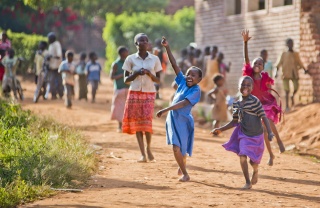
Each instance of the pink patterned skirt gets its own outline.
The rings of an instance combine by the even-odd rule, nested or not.
[[[154,110],[154,102],[156,93],[151,92],[129,91],[125,105],[122,128],[123,129],[123,133],[134,134],[137,132],[148,132],[153,133],[152,128],[152,122]]]

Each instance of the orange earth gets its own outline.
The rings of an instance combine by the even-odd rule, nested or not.
[[[194,156],[188,159],[187,166],[192,182],[178,183],[177,166],[170,146],[166,146],[165,129],[165,118],[154,119],[153,151],[156,159],[156,163],[137,163],[136,160],[140,157],[138,146],[134,135],[116,133],[117,123],[110,120],[110,108],[113,88],[110,80],[105,75],[98,90],[97,101],[94,105],[89,102],[75,100],[71,111],[65,108],[62,100],[50,101],[41,100],[36,104],[32,103],[32,95],[35,87],[33,83],[26,81],[22,83],[25,89],[26,99],[22,103],[24,109],[30,109],[36,114],[53,117],[59,122],[72,126],[82,132],[90,143],[96,147],[99,160],[97,172],[93,175],[81,193],[66,193],[62,192],[51,198],[44,199],[20,207],[65,207],[76,208],[125,207],[242,207],[320,207],[320,163],[316,158],[308,156],[302,157],[291,151],[279,154],[275,142],[272,143],[276,157],[273,167],[267,166],[268,154],[264,154],[259,171],[259,182],[250,190],[245,191],[240,189],[245,183],[241,170],[238,157],[233,153],[225,151],[221,145],[228,140],[231,130],[220,137],[209,136],[210,128],[204,128],[196,127],[195,132]],[[286,124],[280,127],[283,141],[290,148],[299,149],[302,153],[319,155],[319,110],[320,104],[313,104],[306,107],[302,107],[291,113],[286,115]],[[169,99],[173,91],[169,88],[162,91],[165,99]]]

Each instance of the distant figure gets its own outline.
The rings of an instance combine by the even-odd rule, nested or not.
[[[97,61],[97,56],[95,52],[91,52],[90,51],[89,56],[90,61],[86,64],[87,78],[87,79],[91,86],[92,99],[92,103],[95,103],[96,93],[100,82],[101,70],[102,70],[101,66]]]
[[[195,52],[193,63],[193,65],[201,69],[202,71],[203,65],[203,60],[202,51],[200,49],[196,49]]]
[[[162,70],[160,61],[158,57],[148,52],[149,39],[147,35],[143,33],[139,33],[134,38],[134,43],[137,49],[137,52],[128,56],[124,62],[123,69],[125,72],[124,79],[125,83],[130,83],[130,86],[125,106],[122,128],[123,133],[135,134],[137,139],[141,154],[141,156],[138,162],[154,161],[154,157],[151,150],[151,139],[153,131],[152,128],[152,123],[154,108],[154,102],[156,94],[154,83],[160,83],[160,73]],[[143,137],[145,134],[147,145],[145,149]]]
[[[226,74],[230,72],[231,63],[230,61],[228,65],[227,65],[223,62],[224,58],[224,54],[220,52],[219,52],[217,56],[217,60],[219,65],[219,73],[223,75],[225,80],[226,78]]]
[[[15,52],[13,49],[9,48],[8,50],[7,48],[7,54],[1,61],[2,64],[5,68],[5,72],[3,77],[2,86],[2,90],[5,97],[10,97],[10,91],[12,90],[14,94],[15,99],[18,99],[16,87],[17,85],[16,74],[16,70],[19,64],[19,60],[16,56],[15,58]]]
[[[158,56],[159,59],[161,63],[162,69],[162,71],[160,77],[161,81],[163,81],[164,81],[164,77],[167,69],[167,61],[168,63],[167,57],[165,53],[161,44],[161,39],[156,39],[155,42],[155,47],[153,49],[153,54],[157,56]],[[155,84],[156,89],[157,93],[156,95],[156,99],[160,99],[161,97],[159,93],[159,91],[161,82],[160,83],[160,84]]]
[[[11,48],[11,43],[5,31],[3,31],[2,34],[2,39],[0,41],[0,82],[2,82],[5,70],[4,66],[1,64],[1,60],[3,59],[6,54],[6,51]]]
[[[240,158],[240,162],[243,174],[246,182],[242,189],[251,189],[258,181],[258,167],[262,158],[264,150],[264,138],[263,131],[264,133],[262,122],[263,121],[268,133],[268,140],[272,141],[273,135],[269,122],[266,116],[261,103],[258,98],[257,98],[251,94],[253,87],[253,79],[247,75],[241,78],[239,85],[241,96],[240,100],[233,104],[233,120],[224,126],[222,127],[213,129],[211,133],[218,136],[223,131],[236,127],[231,136],[229,141],[222,146],[227,150],[236,153]],[[253,174],[250,181],[247,157],[251,160],[249,162],[253,169]]]
[[[56,39],[56,37],[55,33],[51,32],[48,35],[49,48],[48,51],[50,58],[48,76],[49,81],[48,84],[47,90],[50,90],[52,97],[53,100],[57,99],[57,94],[59,94],[59,96],[62,100],[64,90],[63,88],[62,79],[61,75],[58,72],[59,65],[61,64],[62,60],[62,50],[60,42]]]
[[[201,93],[200,88],[198,85],[202,78],[202,73],[201,69],[193,66],[188,69],[185,76],[183,74],[177,64],[174,58],[170,49],[169,44],[165,38],[163,38],[162,43],[164,47],[166,47],[169,59],[174,70],[176,75],[175,81],[178,87],[174,97],[173,101],[170,106],[161,110],[157,112],[157,117],[160,117],[164,114],[168,112],[166,123],[166,132],[167,144],[172,145],[173,147],[173,153],[177,163],[179,167],[178,174],[182,177],[178,180],[181,182],[185,182],[190,180],[190,177],[186,169],[187,155],[192,156],[193,149],[194,133],[194,120],[191,113],[191,110],[194,105],[200,101]]]
[[[264,71],[268,73],[271,78],[274,79],[273,66],[272,62],[269,60],[268,59],[268,51],[265,49],[263,49],[262,51],[261,49],[260,56],[263,59],[264,63]]]
[[[308,72],[307,71],[303,65],[302,61],[300,59],[299,53],[294,51],[293,48],[294,43],[292,39],[290,39],[290,38],[286,40],[286,44],[288,48],[288,52],[283,52],[281,56],[276,65],[277,69],[277,73],[280,67],[282,67],[283,79],[283,85],[286,95],[286,111],[290,111],[289,104],[289,96],[290,90],[289,81],[292,81],[294,88],[293,95],[292,93],[291,100],[292,106],[294,106],[294,97],[297,92],[299,88],[299,75],[298,71],[300,68],[304,70],[306,74]]]
[[[118,132],[122,132],[122,120],[123,118],[126,99],[127,98],[129,85],[125,84],[124,81],[124,74],[123,65],[128,55],[128,50],[125,46],[120,46],[118,49],[118,54],[119,56],[115,62],[113,62],[112,67],[110,74],[110,76],[114,83],[114,92],[112,101],[111,112],[111,120],[117,120],[118,122]]]
[[[219,64],[217,56],[218,51],[218,47],[217,46],[213,46],[211,50],[211,57],[208,61],[207,64],[206,75],[204,78],[204,83],[201,84],[202,89],[204,92],[208,92],[210,90],[214,88],[214,84],[212,81],[213,77],[217,74],[219,73]]]
[[[59,67],[59,74],[60,72],[62,77],[65,93],[65,103],[66,107],[70,109],[72,106],[72,100],[74,93],[74,86],[75,82],[74,80],[75,68],[75,64],[73,61],[74,54],[70,51],[66,51],[66,60],[62,61],[62,62]]]
[[[208,61],[211,57],[210,50],[210,46],[206,46],[204,50],[203,65],[202,64],[203,68],[201,68],[203,73],[203,77],[205,77],[207,68]],[[203,81],[202,79],[201,84]]]
[[[208,92],[208,95],[211,99],[214,94],[214,102],[215,100],[212,110],[212,114],[213,124],[214,128],[219,128],[221,123],[221,122],[229,120],[228,119],[228,107],[226,101],[226,96],[224,88],[225,79],[224,79],[223,75],[219,74],[217,74],[213,79],[213,81],[216,86],[216,87]]]
[[[86,62],[86,57],[87,57],[86,53],[81,53],[80,56],[80,60],[76,67],[76,73],[78,76],[79,96],[78,100],[85,99],[86,101],[88,100],[87,97],[88,90],[87,85],[87,79]]]
[[[251,38],[248,30],[242,31],[244,56],[245,64],[242,70],[242,76],[250,76],[253,80],[253,84],[252,95],[256,96],[260,101],[262,105],[271,127],[272,131],[275,135],[280,151],[280,152],[284,152],[285,148],[280,138],[279,134],[275,125],[279,122],[282,111],[281,107],[277,103],[276,98],[270,93],[271,87],[274,83],[274,80],[269,77],[268,73],[264,72],[264,63],[262,58],[260,57],[254,59],[251,65],[249,60],[248,51],[248,42]],[[273,161],[275,157],[272,151],[270,143],[267,137],[268,137],[265,131],[264,137],[265,141],[269,154],[269,158],[268,165],[273,166]]]
[[[45,94],[46,92],[46,88],[47,84],[45,78],[46,80],[46,75],[47,71],[45,71],[45,67],[44,69],[46,59],[48,55],[48,53],[47,46],[48,46],[47,42],[43,41],[42,40],[39,44],[38,49],[36,52],[34,61],[35,65],[35,70],[36,80],[35,78],[36,84],[36,88],[34,96],[33,102],[37,103],[40,96],[42,95],[45,100],[46,98]]]
[[[180,57],[177,61],[177,63],[183,74],[185,74],[188,68],[192,66],[192,62],[189,61],[188,56],[189,58],[188,54],[188,50],[185,48],[186,49],[182,49],[180,53]]]

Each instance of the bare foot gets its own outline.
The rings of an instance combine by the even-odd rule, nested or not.
[[[137,162],[142,163],[148,162],[147,161],[147,160],[145,156],[140,156],[142,157],[138,160],[137,161]]]
[[[151,148],[146,148],[149,161],[154,161],[154,157],[150,149]]]
[[[185,182],[190,181],[190,179],[189,175],[184,175],[178,180],[181,182]]]
[[[279,141],[277,141],[279,147],[280,153],[281,153],[285,152],[285,148],[281,140]]]
[[[266,163],[270,166],[273,166],[273,161],[275,158],[275,156],[273,155],[271,155],[268,162]]]
[[[258,180],[258,170],[254,170],[251,181],[252,186],[253,185],[257,184]]]
[[[178,174],[179,176],[183,175],[183,174],[180,168],[178,168]]]
[[[251,189],[252,188],[252,184],[251,183],[247,183],[241,188],[244,190]]]

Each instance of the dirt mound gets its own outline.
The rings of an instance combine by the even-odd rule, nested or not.
[[[279,132],[282,139],[286,146],[288,150],[294,149],[292,150],[297,150],[299,154],[303,154],[317,156],[315,157],[320,158],[320,123],[319,125],[320,117],[320,103],[316,103],[308,105],[299,107],[295,110],[285,115],[285,122],[279,125]]]

